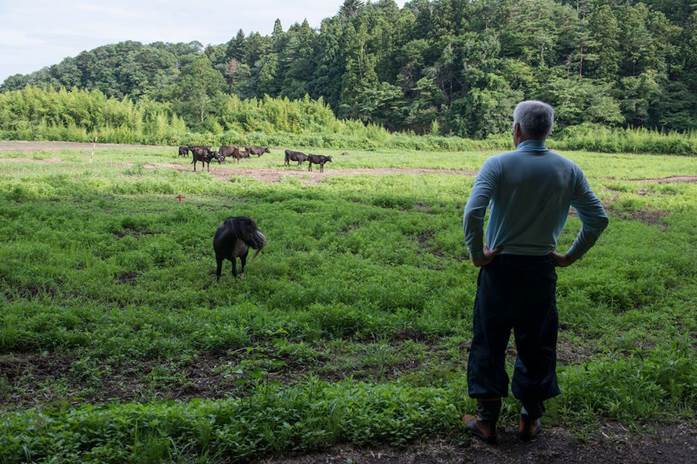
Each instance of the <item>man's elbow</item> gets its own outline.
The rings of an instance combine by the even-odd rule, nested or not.
[[[609,218],[605,215],[596,217],[588,224],[588,228],[592,235],[599,237],[605,230],[609,224]]]
[[[465,210],[463,217],[463,224],[466,229],[472,222],[473,216],[473,211],[471,210]]]
[[[599,217],[598,218],[597,223],[597,227],[600,232],[604,231],[607,228],[609,224],[609,217],[605,214]]]
[[[596,238],[600,236],[605,230],[609,224],[609,219],[606,214],[602,214],[589,217],[583,217],[582,222],[583,226],[583,230],[588,234]]]
[[[480,208],[476,207],[466,208],[464,212],[463,222],[465,226],[470,225],[483,224],[484,215],[484,211]]]

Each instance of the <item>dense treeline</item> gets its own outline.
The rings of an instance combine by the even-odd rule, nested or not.
[[[20,90],[0,93],[0,139],[88,141],[121,143],[170,144],[231,144],[362,149],[391,148],[429,150],[447,150],[506,149],[512,147],[509,134],[494,135],[478,140],[432,134],[416,136],[412,133],[391,132],[375,124],[365,124],[359,121],[337,119],[329,106],[321,100],[277,98],[243,99],[230,94],[220,100],[218,119],[212,120],[207,130],[192,130],[172,109],[170,104],[154,101],[147,97],[133,102],[128,96],[121,99],[106,96],[98,90],[43,89],[28,86]],[[660,133],[643,129],[606,128],[595,125],[577,125],[556,133],[550,144],[553,148],[590,150],[604,152],[623,152],[697,155],[697,133]]]
[[[482,138],[508,129],[512,105],[522,98],[540,98],[556,105],[560,127],[584,123],[683,131],[697,128],[697,6],[683,0],[647,0],[643,2],[607,0],[411,0],[402,9],[392,0],[381,0],[367,4],[359,0],[346,0],[336,16],[325,19],[316,31],[306,21],[284,30],[278,20],[270,36],[240,32],[227,43],[204,48],[199,43],[175,44],[128,42],[101,47],[29,75],[10,76],[1,87],[6,91],[30,84],[100,89],[106,96],[141,98],[170,102],[174,111],[196,130],[222,124],[226,93],[246,98],[263,96],[324,99],[339,117],[376,123],[389,129]]]
[[[186,44],[153,43],[146,46],[138,42],[129,41],[100,47],[81,53],[76,57],[69,57],[57,64],[26,75],[19,74],[8,77],[2,85],[1,90],[17,90],[29,85],[92,89],[99,90],[107,96],[121,98],[128,96],[135,99],[146,97],[159,100],[166,99],[165,90],[173,85],[180,73],[180,70],[201,54],[202,46],[198,41]]]
[[[21,90],[0,93],[0,138],[9,139],[42,140],[94,141],[124,143],[174,143],[187,132],[186,124],[182,119],[171,111],[169,104],[142,98],[135,103],[126,97],[122,99],[108,98],[98,90],[45,90],[29,86]]]
[[[223,143],[303,146],[370,149],[381,147],[458,150],[499,147],[508,143],[500,138],[478,141],[454,137],[433,136],[419,137],[402,133],[392,133],[379,126],[358,121],[337,119],[328,105],[321,100],[302,99],[292,101],[286,98],[241,99],[235,95],[228,95],[219,100],[218,119],[212,121],[206,130],[193,131],[172,109],[169,103],[156,102],[146,97],[134,102],[128,97],[121,99],[106,96],[98,90],[62,89],[54,90],[28,86],[20,90],[0,93],[0,139],[90,141],[122,143],[169,144],[218,144]]]

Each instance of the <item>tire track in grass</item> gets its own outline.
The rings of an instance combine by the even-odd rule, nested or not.
[[[697,176],[687,175],[674,175],[672,176],[663,177],[657,178],[637,178],[627,179],[630,181],[635,182],[658,183],[658,184],[671,183],[697,183]]]

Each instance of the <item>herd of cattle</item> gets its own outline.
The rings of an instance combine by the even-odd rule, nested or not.
[[[259,230],[254,220],[248,217],[241,216],[227,218],[217,230],[215,234],[213,243],[216,261],[216,277],[219,281],[221,276],[223,263],[226,259],[232,263],[232,273],[235,277],[239,276],[236,264],[238,258],[241,264],[240,275],[244,271],[250,248],[256,250],[255,257],[259,254],[266,244],[267,240],[263,233]],[[233,158],[239,163],[242,158],[250,158],[252,154],[260,157],[265,153],[270,153],[270,149],[266,147],[253,146],[241,147],[230,145],[223,145],[217,151],[205,146],[178,146],[178,156],[187,156],[191,152],[195,172],[197,163],[201,162],[210,172],[210,162],[215,160],[222,164],[228,156]],[[326,163],[332,161],[331,156],[311,154],[285,149],[285,165],[290,166],[291,161],[297,162],[297,167],[307,161],[309,165],[308,170],[312,171],[313,164],[319,165],[322,173]]]
[[[239,163],[242,158],[249,158],[253,155],[259,157],[266,153],[270,153],[269,147],[250,146],[241,148],[233,145],[222,145],[217,151],[205,146],[179,146],[178,150],[179,156],[187,156],[190,152],[192,155],[192,163],[196,172],[196,162],[201,162],[203,166],[207,166],[207,170],[210,171],[210,162],[215,160],[219,163],[224,162],[226,158],[232,157]],[[316,164],[320,166],[320,172],[322,172],[325,164],[332,161],[332,157],[328,156],[312,154],[307,154],[297,151],[285,149],[285,165],[289,166],[291,161],[297,162],[300,167],[306,160],[309,166],[307,171],[312,171],[312,165]]]

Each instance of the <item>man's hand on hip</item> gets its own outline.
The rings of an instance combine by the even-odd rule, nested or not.
[[[486,246],[484,246],[483,257],[479,258],[473,258],[472,260],[473,264],[477,267],[483,267],[491,263],[496,255],[497,255],[502,251],[501,247],[494,249],[496,250],[491,250]]]
[[[552,252],[550,255],[554,261],[557,267],[567,267],[573,264],[577,260],[574,258],[568,254],[560,254],[556,252]]]

